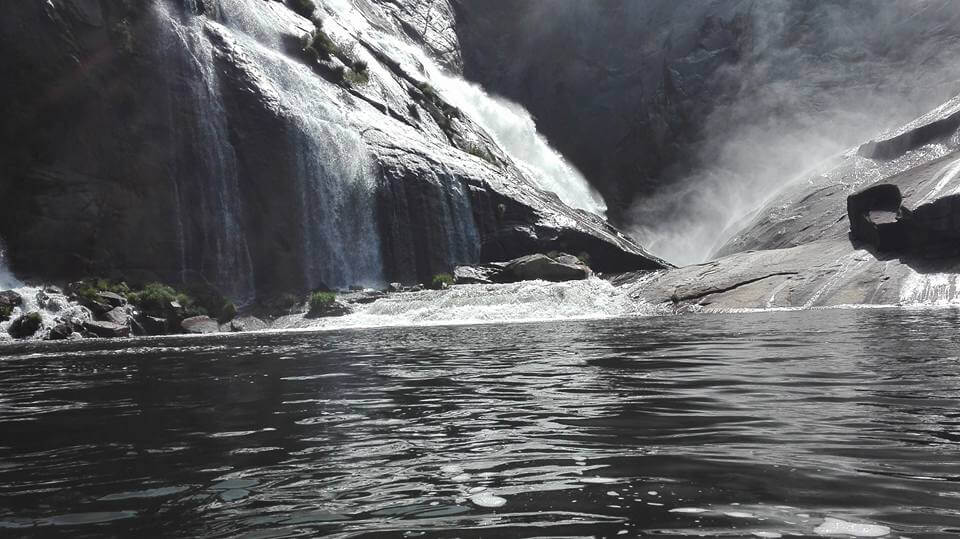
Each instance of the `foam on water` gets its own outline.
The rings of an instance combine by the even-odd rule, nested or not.
[[[292,315],[278,319],[274,327],[281,329],[315,328],[320,329],[339,329],[344,328],[460,324],[607,318],[623,316],[653,314],[653,309],[630,298],[624,291],[599,278],[561,283],[531,281],[509,284],[456,286],[446,290],[395,294],[366,305],[359,305],[354,313],[343,317],[314,320],[305,319],[302,315]]]
[[[946,307],[960,305],[960,274],[942,273],[921,274],[911,269],[909,274],[902,282],[900,292],[900,304],[907,306],[921,306]]]
[[[13,274],[8,267],[6,249],[4,243],[0,239],[0,290],[4,290],[21,286],[22,284]]]
[[[843,535],[857,537],[881,537],[890,534],[891,530],[888,526],[850,522],[834,518],[827,517],[824,522],[814,529],[817,534],[827,536]]]

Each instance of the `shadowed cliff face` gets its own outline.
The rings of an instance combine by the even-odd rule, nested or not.
[[[850,2],[750,1],[709,1],[581,2],[574,0],[502,1],[462,0],[455,3],[466,76],[529,107],[539,126],[605,196],[613,222],[628,227],[654,251],[677,263],[700,261],[735,230],[731,227],[792,179],[848,147],[919,115],[955,94],[960,65],[955,59],[960,51],[960,5],[947,1]]]
[[[203,280],[242,302],[258,294],[395,281],[422,282],[456,264],[505,259],[540,250],[586,251],[602,270],[661,267],[661,262],[595,215],[572,209],[529,174],[441,87],[434,61],[456,69],[461,62],[447,2],[332,0],[316,3],[328,47],[304,53],[304,36],[316,26],[282,2],[257,0],[159,0],[145,1],[57,0],[11,4],[0,22],[0,76],[13,83],[0,88],[0,97],[12,112],[1,128],[0,236],[6,241],[11,268],[23,277],[56,278],[108,275],[134,280]]]

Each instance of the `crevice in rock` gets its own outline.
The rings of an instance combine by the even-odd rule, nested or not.
[[[759,277],[739,282],[727,287],[718,289],[712,289],[705,292],[680,296],[675,293],[671,296],[671,301],[677,303],[687,301],[698,300],[710,295],[723,293],[776,276],[791,276],[798,275],[800,272],[791,271],[787,272],[778,272],[769,274]]]

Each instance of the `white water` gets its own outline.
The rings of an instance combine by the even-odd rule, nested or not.
[[[7,259],[7,253],[5,245],[1,239],[0,242],[0,290],[4,290],[21,286],[22,284],[13,274],[9,267]]]
[[[535,120],[523,106],[489,94],[482,87],[444,70],[421,49],[401,41],[371,25],[350,0],[327,0],[323,5],[339,14],[336,19],[346,25],[349,33],[367,34],[367,39],[381,47],[408,72],[422,75],[444,99],[464,112],[493,139],[541,190],[554,193],[568,206],[605,216],[606,206],[601,196],[589,183],[547,140],[537,129]]]
[[[900,292],[900,303],[905,306],[947,307],[960,305],[960,274],[946,273],[938,273],[922,274],[912,270],[902,282]]]
[[[194,269],[213,281],[224,294],[243,304],[254,298],[254,274],[246,239],[241,225],[242,217],[237,158],[229,138],[225,108],[219,86],[220,80],[214,65],[214,49],[204,32],[203,17],[189,17],[184,21],[164,3],[158,3],[157,8],[164,34],[157,50],[159,59],[166,71],[165,75],[177,84],[185,85],[187,91],[177,93],[179,99],[186,100],[196,118],[174,118],[171,123],[177,127],[172,139],[179,143],[171,150],[178,152],[188,151],[187,155],[171,155],[171,163],[188,163],[185,170],[174,169],[175,184],[179,197],[179,228],[181,271]],[[184,218],[191,210],[190,202],[195,200],[199,202],[202,226],[184,230]],[[202,237],[190,237],[196,230]]]
[[[305,328],[332,329],[370,327],[439,325],[610,318],[635,315],[653,314],[655,309],[630,298],[623,289],[616,288],[608,282],[597,278],[587,280],[556,283],[529,281],[513,284],[456,286],[446,290],[396,294],[367,305],[358,305],[355,312],[344,317],[309,320],[300,315],[293,315],[278,319],[274,326],[278,329],[294,329]]]
[[[480,86],[444,72],[431,62],[425,61],[427,74],[434,87],[450,102],[465,112],[483,128],[540,189],[554,193],[568,206],[604,216],[607,208],[600,194],[590,186],[584,176],[550,145],[546,139],[537,129],[535,121],[528,111],[520,105],[489,94]]]

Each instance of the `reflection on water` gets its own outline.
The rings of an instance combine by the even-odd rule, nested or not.
[[[960,532],[960,381],[958,317],[954,311],[838,310],[499,325],[214,336],[207,338],[5,345],[0,353],[0,535],[63,533],[72,536],[116,534],[181,537],[360,535],[527,536],[710,535],[776,537],[791,534],[925,537]]]

